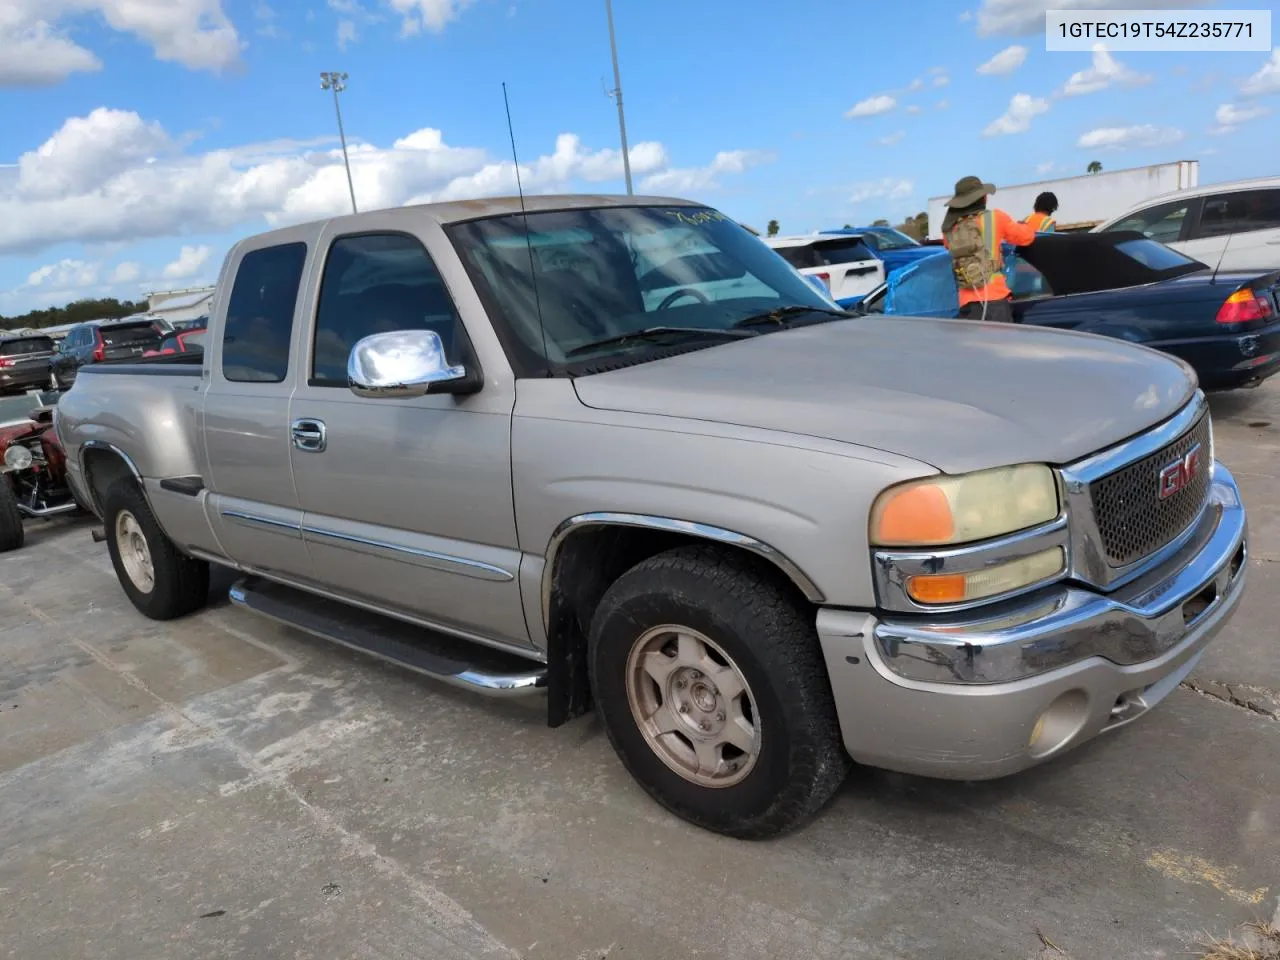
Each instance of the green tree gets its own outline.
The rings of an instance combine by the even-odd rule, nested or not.
[[[143,311],[148,307],[145,302],[120,301],[114,298],[77,300],[64,306],[31,311],[25,314],[9,317],[0,316],[0,329],[20,329],[31,328],[38,329],[98,319],[111,319],[123,317]]]
[[[918,241],[923,241],[928,236],[928,212],[921,212],[905,219],[903,223],[897,225],[896,229]]]
[[[766,231],[768,237],[773,237],[778,235],[779,231],[779,222],[775,219],[770,219],[767,224]]]
[[[1099,173],[1104,169],[1102,165],[1099,161],[1095,160],[1089,163],[1087,167],[1087,173],[1092,175]]]
[[[880,218],[882,219],[877,219],[872,222],[872,226],[887,227],[891,225],[888,219]]]

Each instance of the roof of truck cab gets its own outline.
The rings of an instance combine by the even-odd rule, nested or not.
[[[442,224],[447,224],[496,216],[510,215],[522,212],[538,212],[603,207],[646,206],[703,206],[692,201],[672,197],[578,194],[526,196],[523,201],[517,196],[494,197],[426,204],[409,208],[428,214]]]

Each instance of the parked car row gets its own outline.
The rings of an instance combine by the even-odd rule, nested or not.
[[[45,333],[0,334],[0,395],[13,394],[48,387],[59,391],[72,385],[81,367],[102,362],[128,360],[155,355],[199,351],[203,336],[202,317],[179,329],[153,318],[141,319],[127,318],[122,320],[85,322],[72,327],[60,341]]]

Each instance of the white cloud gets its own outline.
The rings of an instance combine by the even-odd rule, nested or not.
[[[1008,47],[996,54],[977,68],[977,73],[983,75],[1007,75],[1017,70],[1025,61],[1028,51],[1026,47],[1016,44]]]
[[[29,274],[25,285],[29,287],[40,287],[44,286],[60,289],[74,289],[88,287],[97,284],[99,265],[75,259],[62,259],[56,263],[43,266]]]
[[[924,80],[921,78],[914,78],[907,88],[908,92],[915,92],[924,88],[925,84]]]
[[[1013,96],[1005,113],[986,127],[982,135],[987,136],[1008,135],[1025,132],[1030,128],[1032,117],[1049,111],[1049,102],[1042,98],[1036,98],[1024,93],[1018,93]]]
[[[141,275],[141,266],[139,263],[126,261],[121,263],[116,266],[110,275],[110,282],[113,284],[121,284],[130,283],[138,280]]]
[[[1170,145],[1181,141],[1184,136],[1183,132],[1175,128],[1162,128],[1149,124],[1124,127],[1099,128],[1083,134],[1077,141],[1077,146],[1084,149],[1107,150],[1117,150],[1152,147]]]
[[[935,103],[935,108],[939,110],[947,110],[951,106],[949,99],[944,98]]]
[[[1205,0],[982,0],[977,17],[977,32],[982,36],[1004,35],[1011,36],[1027,36],[1044,32],[1046,23],[1045,14],[1049,10],[1155,9],[1181,7],[1192,7],[1203,4]]]
[[[892,95],[876,95],[860,101],[847,111],[844,116],[848,119],[874,116],[890,112],[896,107],[897,101]]]
[[[767,152],[750,150],[736,150],[717,153],[712,162],[704,167],[668,169],[648,176],[640,183],[643,189],[655,192],[690,193],[714,188],[718,186],[716,178],[723,174],[739,174],[751,167],[773,161],[773,155]]]
[[[912,115],[919,114],[922,110],[921,106],[914,104],[909,105],[905,108],[905,112]]]
[[[92,243],[214,233],[239,227],[256,229],[345,213],[350,205],[340,151],[326,138],[304,141],[285,139],[199,153],[133,112],[100,108],[86,117],[69,118],[44,144],[20,156],[16,175],[0,177],[0,253],[30,253],[63,242]],[[352,174],[361,210],[515,191],[512,163],[493,160],[484,148],[450,145],[438,129],[415,130],[386,147],[360,142],[351,145]],[[558,136],[554,151],[520,165],[526,192],[563,192],[583,183],[617,183],[622,177],[621,154],[615,149],[588,150],[574,134]],[[675,168],[662,144],[642,141],[631,148],[633,174],[669,192],[712,189],[720,179],[771,159],[758,151],[734,150],[717,153],[705,167]]]
[[[390,7],[402,16],[402,34],[407,36],[420,32],[424,27],[431,32],[441,32],[447,24],[456,19],[473,0],[389,0]]]
[[[211,248],[207,245],[193,246],[183,245],[176,260],[166,265],[163,269],[162,274],[165,279],[183,279],[191,277],[198,273],[208,260],[212,252]]]
[[[357,27],[354,21],[347,19],[343,19],[338,22],[336,37],[336,41],[339,49],[345,51],[350,44],[358,41],[359,37]]]
[[[1270,108],[1259,104],[1240,106],[1230,103],[1219,105],[1215,113],[1215,125],[1210,130],[1210,134],[1221,135],[1232,133],[1240,126],[1251,121],[1262,117],[1270,113]]]
[[[974,16],[972,11],[966,9],[961,12],[958,18],[961,23],[972,21]]]
[[[1272,49],[1271,56],[1263,66],[1242,84],[1241,93],[1247,96],[1261,96],[1280,92],[1280,46]]]
[[[888,147],[895,145],[901,141],[906,136],[905,131],[899,130],[878,138],[874,141],[875,145]]]
[[[1080,95],[1101,91],[1115,84],[1137,85],[1150,82],[1152,78],[1150,74],[1140,74],[1120,64],[1106,49],[1104,43],[1093,44],[1092,63],[1090,68],[1072,74],[1061,92],[1067,96]]]
[[[950,77],[945,73],[939,73],[933,77],[932,85],[936,88],[942,88],[948,86],[950,83]]]
[[[52,85],[60,82],[73,73],[100,71],[103,64],[94,54],[55,32],[48,22],[41,20],[10,28],[0,19],[0,88],[18,86],[35,87]]]
[[[92,16],[99,17],[112,30],[133,35],[151,47],[156,58],[195,69],[222,70],[238,61],[241,42],[234,26],[223,11],[221,0],[4,0],[0,7],[0,86],[25,85],[47,85],[61,81],[73,73],[101,69],[101,64],[96,55],[72,41],[59,27]]]
[[[911,195],[915,185],[910,179],[887,177],[881,179],[856,183],[851,186],[848,202],[852,204],[858,204],[873,199],[902,199]]]
[[[1036,165],[1035,170],[1036,174],[1042,176],[1053,171],[1057,164],[1053,161],[1046,161]]]

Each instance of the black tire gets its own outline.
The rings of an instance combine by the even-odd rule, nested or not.
[[[209,564],[184,555],[163,532],[135,480],[125,479],[114,482],[104,497],[104,520],[110,557],[122,587],[133,604],[144,616],[155,620],[170,620],[195,612],[207,604],[209,589]],[[136,583],[128,571],[117,536],[123,512],[135,519],[148,553],[154,579],[149,590]]]
[[[714,548],[688,546],[657,555],[625,572],[604,594],[591,623],[588,651],[591,688],[610,740],[627,770],[658,803],[694,824],[725,835],[753,839],[771,837],[798,826],[822,808],[842,784],[852,764],[843,748],[829,680],[810,613],[799,599],[748,560]],[[700,785],[674,771],[651,746],[632,711],[627,692],[627,664],[633,646],[649,629],[668,624],[691,628],[718,646],[745,678],[754,702],[754,723],[760,734],[756,763],[739,783],[716,787]]]
[[[17,500],[7,479],[0,476],[0,553],[20,549],[25,544],[25,530],[22,516],[18,509]]]

